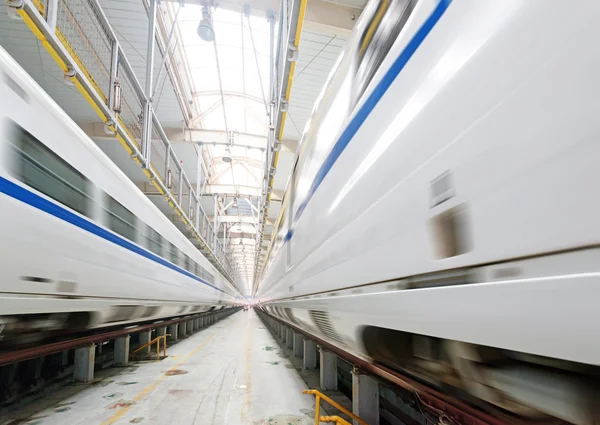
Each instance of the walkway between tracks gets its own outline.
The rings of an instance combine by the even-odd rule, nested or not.
[[[53,397],[57,404],[34,413],[24,423],[33,425],[58,424],[99,424],[104,425],[138,423],[144,424],[213,425],[310,425],[314,414],[314,399],[301,394],[305,384],[280,351],[277,344],[254,312],[240,311],[207,329],[200,331],[168,349],[168,358],[162,361],[141,362],[122,369],[111,377],[84,385],[81,391],[62,398],[60,389]],[[27,410],[35,411],[35,405]]]

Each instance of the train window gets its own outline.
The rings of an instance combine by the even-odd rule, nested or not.
[[[15,131],[12,140],[12,146],[16,154],[17,160],[13,162],[13,173],[15,177],[27,185],[72,209],[86,216],[91,200],[88,194],[89,188],[89,181],[80,173],[38,140],[15,123],[14,127]]]
[[[174,245],[171,243],[169,243],[169,259],[172,263],[177,265],[178,264],[179,252],[178,248]]]
[[[185,266],[184,266],[186,270],[194,274],[193,263],[189,256],[185,255]]]
[[[126,208],[113,198],[107,195],[108,201],[106,211],[108,214],[108,227],[113,231],[130,240],[135,242],[136,236],[135,216]]]
[[[403,0],[399,1],[385,0],[380,0],[364,12],[370,13],[368,22],[360,38],[359,42],[355,76],[355,87],[356,91],[354,95],[355,103],[361,98],[372,79],[406,23],[413,10],[417,0]]]
[[[157,232],[149,226],[147,226],[147,232],[146,236],[147,244],[148,249],[157,255],[162,256],[163,240],[162,236]]]

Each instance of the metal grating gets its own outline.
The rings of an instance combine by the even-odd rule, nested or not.
[[[112,46],[110,44],[110,35],[99,21],[95,8],[86,0],[60,0],[58,4],[57,19],[57,34],[59,38],[73,57],[77,59],[81,68],[97,91],[106,103],[106,96],[102,93],[107,93],[109,89]]]

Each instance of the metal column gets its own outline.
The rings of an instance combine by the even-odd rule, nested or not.
[[[154,63],[154,52],[156,43],[155,39],[157,6],[157,0],[149,0],[149,21],[147,47],[146,66],[146,72],[145,91],[146,101],[144,105],[141,152],[143,156],[143,161],[148,169],[150,164],[152,129],[152,118],[153,120],[152,107],[153,77]]]

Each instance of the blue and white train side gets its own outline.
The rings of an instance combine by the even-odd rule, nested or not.
[[[16,337],[21,341],[38,339],[45,331],[89,328],[158,319],[227,307],[236,304],[240,294],[192,244],[1,47],[0,49],[0,336],[6,343]]]
[[[371,0],[366,7],[314,109],[304,133],[257,295],[264,310],[357,355],[401,369],[433,384],[458,387],[461,393],[525,416],[554,416],[580,425],[598,423],[600,344],[596,337],[600,332],[600,202],[594,192],[600,177],[600,95],[599,2],[590,0],[576,2],[449,0]]]

